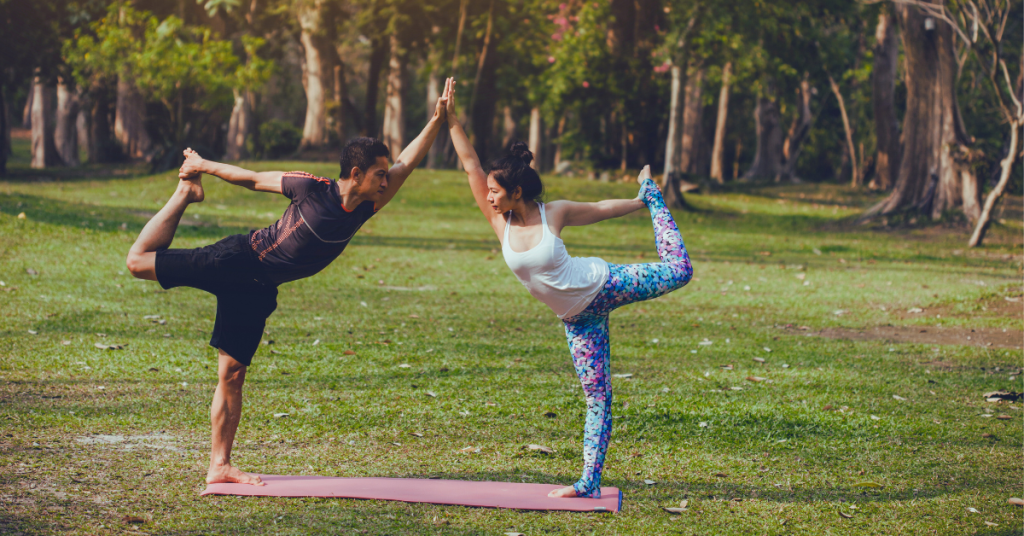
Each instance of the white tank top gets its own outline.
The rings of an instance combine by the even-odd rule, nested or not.
[[[572,317],[585,309],[605,284],[609,275],[608,263],[602,259],[570,257],[561,238],[554,235],[548,228],[544,205],[538,203],[542,220],[542,238],[539,244],[524,252],[516,252],[511,249],[509,238],[510,217],[508,217],[504,233],[502,252],[508,266],[533,296],[549,306],[559,318]]]

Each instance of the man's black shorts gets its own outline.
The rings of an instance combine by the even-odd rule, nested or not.
[[[210,345],[221,350],[248,367],[261,340],[266,320],[276,308],[278,291],[275,285],[262,282],[267,280],[251,247],[248,235],[232,235],[212,245],[195,249],[170,249],[156,252],[155,268],[158,281],[164,289],[186,286],[206,291],[217,297],[217,312]]]

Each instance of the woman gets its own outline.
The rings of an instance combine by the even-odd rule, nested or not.
[[[475,199],[502,244],[503,255],[508,265],[531,294],[549,306],[564,323],[570,352],[584,391],[588,410],[585,425],[583,475],[573,486],[552,491],[548,496],[600,498],[600,481],[612,427],[608,314],[620,306],[661,296],[685,285],[692,276],[692,266],[677,227],[646,165],[640,175],[641,187],[637,198],[584,203],[569,201],[540,202],[542,184],[538,175],[529,165],[533,157],[524,143],[516,142],[510,149],[511,154],[492,163],[489,173],[484,171],[472,146],[456,117],[452,82],[446,109],[451,138],[467,175]],[[629,214],[646,206],[651,213],[660,263],[625,265],[610,264],[599,258],[578,258],[569,256],[559,235],[564,226],[581,226]]]

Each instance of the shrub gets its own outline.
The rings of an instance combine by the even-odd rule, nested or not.
[[[258,154],[261,158],[276,159],[295,153],[301,140],[301,132],[298,128],[287,122],[279,120],[270,120],[260,125],[259,132]]]

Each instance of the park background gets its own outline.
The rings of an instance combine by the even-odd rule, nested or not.
[[[1024,335],[1021,142],[1024,6],[1020,1],[870,2],[445,0],[200,0],[117,2],[0,0],[0,474],[0,533],[424,533],[1019,534],[1022,513],[1006,499],[1023,495],[1020,401]],[[605,483],[625,490],[625,511],[614,516],[500,511],[359,501],[200,498],[216,355],[206,346],[215,304],[197,290],[164,291],[125,275],[124,255],[141,228],[173,191],[182,147],[259,170],[299,169],[334,178],[343,142],[357,135],[379,136],[397,153],[422,127],[446,76],[458,77],[460,114],[481,157],[494,158],[515,138],[530,143],[552,200],[635,197],[637,169],[649,163],[658,176],[694,259],[695,280],[675,294],[612,315],[616,423]],[[481,479],[569,484],[578,476],[583,401],[555,318],[521,288],[501,262],[499,246],[473,204],[444,134],[393,203],[367,224],[346,253],[320,275],[285,286],[250,375],[235,456],[244,469],[276,473]],[[207,177],[207,202],[189,208],[174,247],[196,247],[275,222],[288,200],[230,187]],[[624,263],[655,259],[650,219],[640,214],[564,233],[570,252]]]

